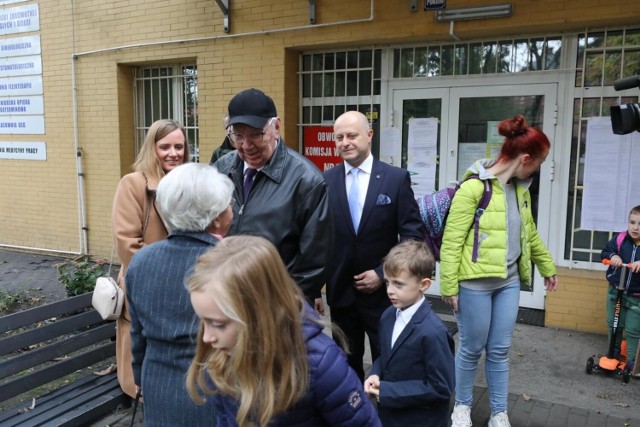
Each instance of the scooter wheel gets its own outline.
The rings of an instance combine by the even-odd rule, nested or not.
[[[589,357],[586,364],[586,373],[588,374],[592,374],[594,366],[594,359],[593,357]]]
[[[622,372],[622,379],[624,383],[628,383],[630,381],[631,373],[628,367],[625,367],[623,371]]]

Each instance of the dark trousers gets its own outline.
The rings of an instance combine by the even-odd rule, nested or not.
[[[362,382],[364,381],[364,372],[363,359],[365,351],[365,332],[369,338],[369,341],[371,350],[372,362],[379,357],[380,351],[378,334],[379,322],[381,315],[388,306],[375,307],[363,306],[357,303],[347,307],[330,308],[331,321],[339,327],[345,334],[349,348],[348,363],[354,370]]]

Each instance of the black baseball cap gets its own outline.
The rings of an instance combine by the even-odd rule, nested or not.
[[[259,129],[263,128],[271,117],[277,117],[277,113],[275,105],[272,99],[263,92],[255,88],[251,88],[243,91],[235,95],[228,104],[228,118],[229,116],[228,126],[240,123]]]

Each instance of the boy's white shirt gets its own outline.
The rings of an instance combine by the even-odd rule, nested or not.
[[[423,295],[421,300],[408,307],[403,310],[401,309],[396,309],[396,319],[393,330],[391,340],[391,348],[395,343],[395,342],[406,326],[422,304],[424,303],[426,299]]]

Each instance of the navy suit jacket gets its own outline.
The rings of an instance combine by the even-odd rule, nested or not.
[[[343,163],[323,173],[329,190],[329,204],[334,223],[333,255],[328,270],[329,278],[327,282],[327,301],[330,306],[339,308],[353,305],[357,297],[364,306],[385,306],[389,304],[384,285],[370,295],[358,292],[353,285],[355,275],[374,268],[379,277],[383,277],[381,262],[391,248],[401,241],[411,239],[422,240],[424,236],[422,223],[411,185],[408,171],[374,159],[368,188],[357,235],[353,227],[349,209],[345,185],[345,169]]]
[[[391,339],[396,317],[396,307],[389,307],[382,315],[379,328],[380,346],[380,357],[374,362],[370,374],[380,376],[380,399],[378,407],[381,420],[385,427],[428,426],[447,426],[449,414],[449,403],[455,387],[454,341],[444,324],[431,308],[426,299],[414,314],[391,348]]]

